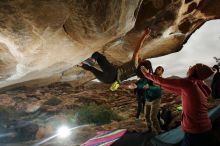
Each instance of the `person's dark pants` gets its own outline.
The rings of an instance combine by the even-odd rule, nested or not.
[[[138,100],[138,105],[137,109],[136,118],[139,118],[141,112],[144,111],[145,101],[143,98],[142,100]]]
[[[141,112],[144,111],[145,103],[146,99],[145,101],[144,95],[143,97],[144,90],[139,89],[136,91],[137,93],[136,92],[137,96],[137,101],[138,103],[136,116],[134,117],[139,118]]]
[[[187,133],[185,132],[184,138],[182,143],[181,146],[213,146],[213,138],[211,132],[212,131],[207,131],[209,132],[205,132],[200,134],[195,134]]]
[[[86,65],[88,64],[83,64],[82,67],[83,68],[90,71],[94,74],[96,78],[102,82],[106,83],[110,83],[110,84],[114,82],[116,80],[117,72],[117,68],[110,63],[106,58],[106,57],[98,52],[96,52],[92,55],[92,59],[93,58],[96,60],[100,67],[102,71],[99,70],[92,66]]]

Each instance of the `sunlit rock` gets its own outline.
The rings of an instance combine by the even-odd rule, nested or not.
[[[152,30],[151,37],[145,41],[144,45],[141,51],[142,58],[149,58],[172,53],[180,50],[194,31],[204,24],[208,20],[216,19],[220,17],[220,11],[218,7],[220,4],[220,0],[131,0],[95,0],[91,1],[85,0],[81,1],[73,0],[68,0],[64,1],[56,0],[41,1],[37,0],[15,0],[9,1],[5,0],[0,2],[0,88],[6,87],[31,86],[39,86],[56,82],[70,82],[73,87],[77,86],[94,79],[93,75],[84,71],[76,65],[91,56],[92,52],[99,51],[105,54],[109,60],[115,64],[119,65],[127,61],[131,58],[133,50],[144,29],[149,26]]]

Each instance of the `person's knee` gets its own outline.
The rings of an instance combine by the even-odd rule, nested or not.
[[[95,59],[96,61],[101,55],[102,57],[102,54],[98,52],[94,52],[96,53],[93,53],[91,57]]]

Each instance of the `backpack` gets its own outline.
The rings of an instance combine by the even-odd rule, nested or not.
[[[168,107],[164,107],[160,109],[157,116],[161,129],[166,130],[166,131],[169,130],[169,124],[171,123],[172,119],[172,112],[170,108]]]

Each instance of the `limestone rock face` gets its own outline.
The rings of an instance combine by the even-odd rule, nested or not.
[[[88,58],[93,52],[98,51],[104,53],[114,64],[121,64],[127,61],[131,58],[133,50],[144,29],[149,26],[152,29],[151,38],[145,41],[141,54],[142,58],[147,58],[159,56],[179,51],[192,33],[208,20],[219,18],[220,14],[219,6],[220,0],[128,0],[67,0],[63,1],[57,0],[2,0],[0,3],[0,88],[9,86],[34,85],[36,86],[53,82],[71,82],[72,86],[77,86],[93,79],[93,76],[75,65]]]

